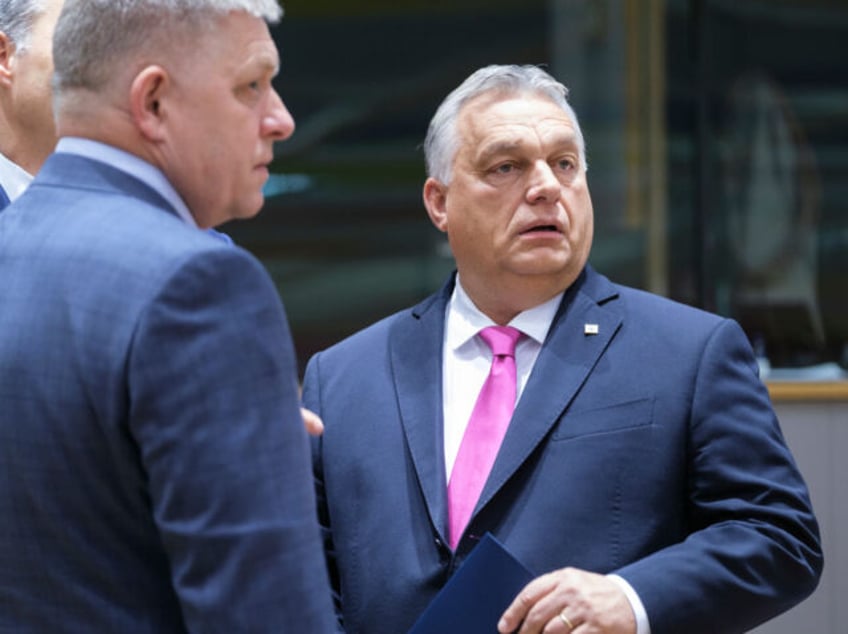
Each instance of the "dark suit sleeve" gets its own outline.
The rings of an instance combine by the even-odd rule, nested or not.
[[[251,256],[237,248],[215,247],[180,262],[141,317],[133,339],[129,370],[130,428],[142,459],[153,516],[170,561],[172,580],[189,632],[325,632],[333,630],[332,607],[316,518],[307,439],[299,409],[294,352],[283,309],[267,274]]]
[[[688,465],[688,538],[617,571],[633,586],[646,607],[653,634],[745,631],[795,604],[814,590],[823,566],[818,530],[805,484],[784,441],[743,332],[733,321],[723,321],[708,340],[700,362],[691,408],[689,442],[686,450]]]

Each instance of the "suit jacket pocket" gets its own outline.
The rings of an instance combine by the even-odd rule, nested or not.
[[[561,418],[552,435],[553,441],[567,440],[579,437],[605,433],[618,432],[651,425],[653,421],[654,398],[644,398],[588,409],[567,410]]]

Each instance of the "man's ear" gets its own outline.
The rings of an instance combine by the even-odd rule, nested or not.
[[[146,67],[136,75],[132,82],[130,90],[130,113],[134,123],[142,135],[150,141],[159,141],[163,139],[165,134],[166,115],[163,101],[167,97],[170,86],[170,77],[165,69],[157,65],[152,65]]]
[[[11,85],[13,74],[11,63],[15,48],[14,44],[4,32],[0,31],[0,86],[7,87]]]
[[[447,186],[431,177],[426,180],[423,190],[423,201],[432,222],[436,228],[443,232],[447,232],[448,224],[446,206],[447,190]]]

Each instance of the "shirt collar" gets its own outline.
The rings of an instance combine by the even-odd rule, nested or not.
[[[446,330],[446,343],[447,349],[455,350],[464,345],[476,335],[483,328],[494,325],[493,321],[479,310],[465,291],[457,273],[455,286],[447,307]],[[516,328],[539,344],[543,344],[563,297],[564,291],[541,304],[518,314],[508,325]]]
[[[80,156],[107,164],[142,181],[162,196],[174,209],[180,218],[190,226],[197,227],[196,221],[183,200],[162,172],[157,168],[139,157],[112,146],[89,139],[76,137],[64,137],[59,140],[56,151]]]
[[[34,177],[18,165],[0,153],[0,183],[5,191],[9,199],[13,202],[26,189]]]

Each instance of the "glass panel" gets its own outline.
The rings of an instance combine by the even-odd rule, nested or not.
[[[414,304],[439,286],[454,265],[442,235],[430,226],[420,198],[424,176],[422,142],[428,122],[441,99],[474,69],[489,63],[542,63],[568,86],[587,138],[596,232],[591,262],[610,278],[737,318],[773,367],[810,366],[835,376],[838,362],[848,367],[848,202],[848,7],[843,0],[529,0],[522,3],[475,0],[443,2],[373,0],[352,4],[337,0],[286,0],[286,17],[275,32],[281,51],[280,91],[298,123],[294,139],[279,145],[266,207],[257,219],[223,228],[266,263],[285,302],[301,359],[393,311]]]
[[[739,320],[770,367],[808,368],[795,376],[817,378],[840,376],[837,362],[848,363],[848,298],[845,279],[848,272],[848,97],[848,6],[842,1],[794,2],[712,0],[690,4],[684,12],[677,2],[669,16],[676,24],[668,31],[693,35],[696,51],[693,62],[687,63],[693,42],[679,38],[668,57],[675,98],[670,105],[686,111],[685,101],[694,104],[691,118],[672,111],[670,119],[679,147],[691,138],[692,153],[677,153],[671,160],[678,166],[694,163],[697,185],[691,193],[701,240],[703,305]],[[675,193],[676,183],[671,179],[672,197],[687,198]],[[694,121],[696,132],[692,135],[688,124]],[[788,375],[777,371],[771,378]]]

